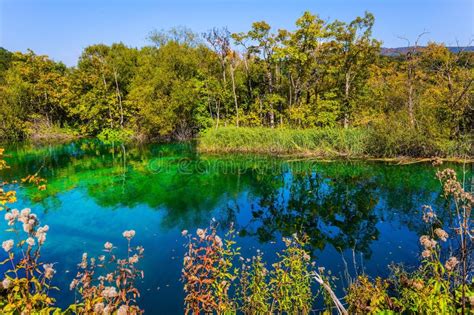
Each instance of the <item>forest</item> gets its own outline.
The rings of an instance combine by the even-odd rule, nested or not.
[[[403,54],[382,54],[382,42],[372,37],[375,17],[370,12],[349,22],[324,20],[307,11],[296,22],[293,30],[273,29],[266,21],[254,22],[247,32],[233,33],[226,28],[214,28],[200,35],[182,26],[166,31],[153,31],[148,35],[149,45],[139,48],[130,47],[122,43],[90,45],[84,49],[76,65],[72,67],[33,52],[11,52],[0,47],[0,140],[15,141],[29,139],[55,139],[75,137],[98,137],[104,139],[132,139],[142,141],[186,140],[204,135],[209,143],[231,129],[234,138],[239,138],[239,130],[263,130],[263,134],[286,131],[329,132],[343,135],[356,133],[364,135],[364,154],[376,156],[402,155],[417,156],[472,156],[471,148],[474,119],[474,53],[460,49],[455,52],[438,43],[418,45],[424,34],[407,42],[408,47]]]

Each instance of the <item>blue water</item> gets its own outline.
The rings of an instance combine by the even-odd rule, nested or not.
[[[405,166],[382,163],[355,161],[334,161],[330,162],[234,155],[219,156],[197,154],[193,144],[150,145],[141,147],[111,146],[88,141],[63,145],[35,147],[26,145],[8,147],[10,169],[0,174],[6,180],[40,171],[40,175],[48,180],[48,189],[43,193],[32,187],[17,187],[19,200],[13,207],[30,207],[50,229],[43,253],[43,261],[54,262],[57,270],[54,282],[61,290],[54,293],[59,305],[65,307],[74,301],[74,293],[69,290],[69,284],[74,277],[83,252],[98,256],[107,240],[124,251],[126,242],[121,235],[123,230],[134,229],[137,233],[132,243],[145,246],[145,256],[140,265],[146,277],[137,285],[141,292],[140,304],[147,314],[173,314],[182,312],[184,295],[180,279],[184,249],[181,231],[207,227],[214,217],[223,232],[234,221],[239,234],[237,241],[244,257],[251,257],[260,248],[269,264],[276,259],[276,253],[284,247],[280,237],[303,231],[310,236],[312,255],[318,266],[324,266],[340,279],[336,281],[338,295],[343,295],[345,262],[351,278],[362,272],[375,276],[389,274],[388,263],[400,263],[415,267],[418,262],[419,251],[418,238],[424,227],[421,217],[421,204],[431,204],[448,220],[434,169],[430,164],[414,164]],[[463,165],[452,165],[461,174]],[[471,178],[470,164],[465,176]]]

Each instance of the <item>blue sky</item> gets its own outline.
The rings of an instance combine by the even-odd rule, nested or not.
[[[0,46],[13,51],[24,51],[29,48],[40,54],[46,54],[69,65],[74,65],[83,48],[90,44],[101,43],[107,44],[120,41],[130,46],[139,47],[147,44],[146,37],[152,29],[167,29],[174,26],[187,26],[200,33],[214,26],[227,26],[229,30],[235,32],[247,30],[253,21],[266,20],[274,27],[293,29],[294,21],[306,10],[317,13],[320,17],[348,21],[368,10],[374,14],[376,19],[374,36],[383,41],[385,47],[394,47],[405,46],[406,42],[397,37],[402,36],[415,40],[419,33],[426,31],[430,32],[423,37],[423,42],[430,40],[456,45],[456,39],[463,46],[474,38],[474,0],[298,0],[153,0],[0,0]]]

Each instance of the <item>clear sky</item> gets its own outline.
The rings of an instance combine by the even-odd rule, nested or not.
[[[174,26],[186,26],[200,33],[213,27],[227,26],[231,32],[246,31],[253,21],[265,20],[274,27],[292,29],[295,21],[305,10],[317,13],[320,17],[348,21],[368,10],[374,14],[376,19],[374,36],[383,41],[385,47],[398,47],[407,45],[399,36],[415,40],[418,34],[424,31],[430,32],[423,37],[423,43],[430,40],[456,45],[456,41],[465,46],[474,38],[474,0],[285,0],[127,0],[0,0],[0,46],[12,51],[24,51],[29,48],[40,54],[46,54],[69,65],[74,65],[83,48],[89,44],[103,43],[107,44],[120,41],[130,46],[139,47],[147,44],[146,37],[152,29],[167,29]]]

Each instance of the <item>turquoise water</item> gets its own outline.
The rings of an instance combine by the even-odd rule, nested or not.
[[[418,238],[425,228],[421,219],[421,205],[430,203],[449,226],[449,217],[433,167],[429,164],[396,165],[385,163],[354,161],[318,161],[251,156],[228,155],[222,156],[197,154],[192,143],[144,146],[140,147],[105,145],[90,140],[63,145],[34,147],[27,145],[9,146],[6,153],[11,169],[0,174],[2,179],[18,178],[37,172],[48,181],[48,189],[43,192],[31,187],[18,187],[19,200],[13,207],[30,207],[50,229],[43,257],[44,261],[54,262],[57,270],[53,283],[62,289],[55,295],[59,304],[65,306],[73,302],[74,294],[67,289],[75,274],[83,252],[99,255],[106,240],[124,249],[126,243],[120,233],[133,228],[137,233],[133,243],[145,246],[145,257],[141,264],[146,276],[138,285],[141,292],[140,304],[148,314],[170,314],[183,312],[183,292],[180,277],[184,249],[181,231],[207,227],[214,217],[223,231],[234,221],[239,233],[237,240],[245,257],[251,257],[260,248],[268,262],[275,260],[276,252],[284,247],[280,237],[303,231],[310,236],[313,259],[340,278],[337,282],[339,295],[344,282],[345,260],[351,277],[363,271],[372,276],[387,275],[389,271],[387,265],[393,262],[416,267],[419,253]],[[472,175],[471,165],[464,166],[452,165],[462,179],[464,170],[467,185]]]

